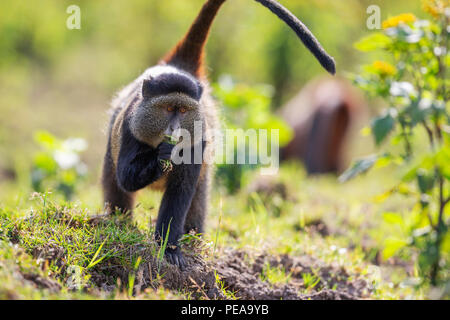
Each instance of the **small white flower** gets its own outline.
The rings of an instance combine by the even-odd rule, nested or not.
[[[413,33],[411,34],[406,37],[406,41],[409,43],[415,43],[419,42],[422,37],[422,34],[420,33]]]
[[[442,56],[445,52],[445,48],[437,46],[437,47],[434,48],[434,54],[437,56]]]
[[[88,145],[86,141],[87,140],[85,140],[81,138],[70,138],[66,140],[65,140],[63,144],[63,148],[67,150],[78,152],[81,152],[86,150]]]
[[[419,20],[414,23],[414,25],[417,29],[418,28],[428,27],[430,24],[428,20]]]
[[[432,106],[432,102],[431,100],[427,98],[423,98],[419,103],[419,109],[424,110],[428,109]]]
[[[71,152],[59,151],[55,151],[53,156],[59,167],[65,170],[72,168],[80,161],[79,156],[75,153]]]
[[[408,97],[415,94],[415,90],[413,85],[411,83],[407,82],[393,82],[391,85],[390,90],[390,94],[393,96],[397,96]]]

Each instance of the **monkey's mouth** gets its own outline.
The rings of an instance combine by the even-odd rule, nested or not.
[[[183,136],[175,135],[174,136],[172,131],[171,133],[173,134],[168,134],[169,130],[167,130],[163,133],[159,133],[161,134],[159,135],[162,139],[162,141],[173,145],[177,145],[179,143],[183,141]]]

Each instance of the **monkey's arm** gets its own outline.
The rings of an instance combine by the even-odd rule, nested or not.
[[[166,251],[166,255],[169,261],[184,270],[185,262],[180,250],[177,245],[179,239],[184,232],[184,227],[186,216],[191,204],[195,192],[199,177],[201,168],[201,164],[181,164],[179,165],[174,165],[173,169],[170,173],[166,189],[161,203],[156,228],[156,239],[161,242],[165,240],[168,231],[168,245]]]
[[[168,160],[170,157],[173,146],[167,143],[161,143],[156,149],[139,141],[126,129],[128,129],[125,125],[122,139],[122,143],[118,158],[116,174],[119,186],[126,192],[133,192],[145,187],[159,179],[162,175],[163,171],[159,160],[163,159]]]

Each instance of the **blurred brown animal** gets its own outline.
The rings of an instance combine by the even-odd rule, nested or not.
[[[281,109],[281,114],[284,119],[294,130],[294,138],[288,145],[281,150],[281,160],[298,159],[303,161],[308,174],[331,173],[337,173],[343,170],[345,165],[345,151],[346,143],[353,125],[365,109],[365,103],[360,93],[346,81],[338,78],[324,78],[310,82],[305,88]]]

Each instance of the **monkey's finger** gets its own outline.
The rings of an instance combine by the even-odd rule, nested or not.
[[[187,264],[183,256],[181,254],[179,257],[179,267],[181,271],[185,271],[187,266]]]
[[[175,254],[173,256],[174,264],[178,267],[180,268],[180,265],[179,256]]]
[[[179,254],[175,253],[174,256],[175,263],[179,268],[182,271],[184,271],[186,266],[186,264],[183,256],[180,252]]]
[[[158,154],[158,158],[164,160],[170,160],[171,158],[171,152],[163,151],[165,152],[161,152]]]
[[[168,253],[167,252],[166,257],[167,261],[171,264],[174,265],[175,265],[175,264],[172,254]]]
[[[174,147],[174,146],[168,143],[164,142],[162,142],[158,147],[158,157],[161,159],[165,160],[169,160],[171,157],[172,151]]]

